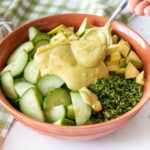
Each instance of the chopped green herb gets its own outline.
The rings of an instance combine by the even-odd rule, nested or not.
[[[96,83],[88,87],[91,91],[97,95],[102,105],[103,110],[101,112],[97,113],[93,113],[91,120],[93,123],[104,122],[115,118],[127,112],[133,108],[138,102],[139,101],[142,94],[143,86],[140,85],[136,83],[135,79],[125,79],[124,75],[115,73],[113,72],[106,78],[100,80]]]

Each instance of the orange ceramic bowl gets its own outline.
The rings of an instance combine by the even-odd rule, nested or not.
[[[43,123],[35,120],[23,114],[17,110],[12,106],[4,95],[1,89],[0,92],[0,101],[6,108],[11,115],[17,120],[25,125],[42,133],[51,136],[66,139],[85,139],[87,140],[101,137],[109,134],[117,130],[135,115],[143,106],[147,102],[150,97],[150,60],[149,62],[150,54],[150,47],[148,43],[139,35],[134,31],[130,29],[122,23],[118,22],[114,22],[112,25],[112,29],[114,33],[115,33],[121,38],[129,42],[132,47],[136,52],[143,62],[143,66],[146,74],[146,81],[144,87],[144,91],[141,99],[137,105],[133,109],[121,116],[117,118],[110,121],[105,122],[92,125],[74,126],[60,126],[47,123]],[[84,18],[87,17],[93,25],[98,26],[104,26],[107,21],[107,19],[103,17],[93,15],[81,14],[63,14],[61,15],[50,16],[35,20],[25,24],[17,28],[10,34],[3,39],[0,43],[0,70],[4,67],[7,60],[15,48],[23,42],[27,40],[28,36],[28,28],[31,26],[35,26],[41,30],[48,31],[62,23],[68,26],[73,26],[77,29],[80,25]]]

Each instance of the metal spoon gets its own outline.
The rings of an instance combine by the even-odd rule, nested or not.
[[[120,4],[111,16],[107,23],[107,24],[111,24],[113,21],[119,14],[126,6],[128,2],[128,0],[122,0],[121,4]]]

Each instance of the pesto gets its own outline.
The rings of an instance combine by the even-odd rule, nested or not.
[[[143,86],[140,85],[136,83],[135,79],[126,79],[125,80],[124,75],[115,73],[113,72],[106,78],[104,78],[100,80],[96,83],[88,87],[91,91],[97,95],[102,105],[102,111],[98,113],[93,113],[91,117],[90,122],[94,123],[103,122],[116,118],[121,115],[127,112],[133,108],[139,101],[142,94]]]

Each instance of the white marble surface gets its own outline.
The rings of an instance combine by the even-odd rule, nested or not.
[[[2,150],[56,150],[83,150],[81,149],[90,150],[98,149],[105,150],[150,150],[150,102],[145,105],[145,106],[136,116],[123,127],[121,129],[114,133],[106,137],[90,141],[67,141],[65,140],[57,139],[43,135],[40,134],[26,127],[18,122],[15,122],[12,127],[4,143]],[[130,21],[129,26],[138,32],[144,37],[146,38],[149,43],[150,43],[150,17],[138,17],[131,22]]]

